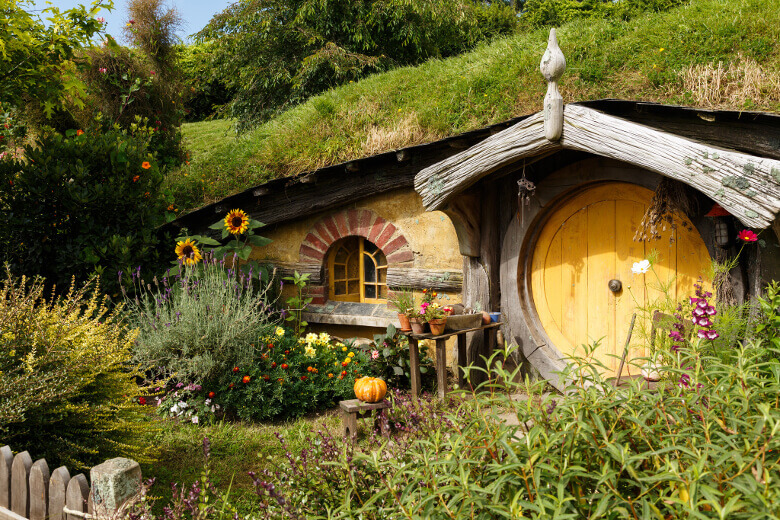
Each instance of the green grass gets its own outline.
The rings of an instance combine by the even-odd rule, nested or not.
[[[538,68],[547,40],[547,29],[538,29],[498,40],[457,57],[389,71],[327,92],[282,114],[237,139],[229,130],[229,121],[218,121],[184,125],[184,134],[192,155],[189,165],[168,175],[167,184],[182,209],[191,209],[275,178],[389,150],[430,141],[540,110],[546,87]],[[560,87],[566,103],[608,97],[736,109],[780,111],[780,90],[777,80],[780,69],[780,0],[694,0],[689,4],[664,13],[652,13],[629,22],[581,20],[566,24],[558,30],[558,39],[569,64]],[[718,61],[742,67],[712,98],[707,81],[706,66],[717,66]]]
[[[171,496],[170,483],[175,482],[181,486],[188,486],[200,479],[204,469],[203,438],[208,437],[211,443],[210,476],[213,483],[222,492],[228,492],[231,503],[244,513],[255,510],[258,503],[248,471],[275,470],[286,457],[285,452],[276,436],[277,432],[283,436],[291,453],[297,454],[310,445],[312,436],[324,426],[332,432],[338,432],[341,424],[340,416],[335,409],[308,415],[304,418],[283,422],[263,423],[224,422],[205,426],[182,422],[162,421],[162,429],[153,440],[159,450],[157,461],[142,468],[144,479],[155,477],[156,482],[152,492],[153,496],[160,497],[156,510],[166,504]]]

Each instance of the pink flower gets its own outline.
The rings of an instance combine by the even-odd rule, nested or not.
[[[690,296],[692,297],[689,297],[690,303],[691,305],[695,305],[699,302],[699,298],[694,297]]]
[[[155,71],[150,71],[150,75],[154,76],[156,73]]]
[[[712,306],[708,306],[705,310],[706,314],[711,316],[716,314],[716,311],[714,307]]]
[[[710,331],[706,331],[706,335],[707,339],[712,340],[718,339],[719,335],[715,330],[708,330]]]
[[[103,67],[102,67],[97,70],[102,74],[106,74],[107,72],[107,68]]]
[[[106,23],[105,22],[105,18],[103,17],[99,17],[95,20],[98,22],[102,24]]]
[[[692,314],[696,317],[704,316],[706,314],[706,310],[701,308],[697,306],[693,309]]]
[[[669,337],[676,341],[683,341],[683,340],[682,336],[679,331],[672,331],[669,333]]]
[[[709,319],[705,317],[701,317],[700,319],[699,317],[696,323],[700,326],[703,327],[711,327],[712,323]]]
[[[757,234],[750,230],[743,230],[738,233],[737,239],[747,243],[748,242],[754,242],[758,240]]]
[[[377,350],[372,350],[371,354],[371,358],[375,360],[379,358],[379,351]]]

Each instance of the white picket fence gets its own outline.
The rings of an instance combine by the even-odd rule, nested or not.
[[[84,520],[85,514],[91,512],[90,488],[86,476],[80,473],[72,478],[68,469],[62,466],[51,472],[45,459],[40,459],[34,462],[27,451],[21,452],[14,456],[9,446],[3,446],[0,450],[0,520]]]

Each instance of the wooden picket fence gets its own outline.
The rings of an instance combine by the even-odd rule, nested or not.
[[[71,477],[67,468],[63,466],[51,472],[44,458],[33,462],[27,450],[14,456],[9,446],[3,446],[0,450],[0,520],[83,520],[88,512],[88,502],[90,489],[86,476],[82,474]]]

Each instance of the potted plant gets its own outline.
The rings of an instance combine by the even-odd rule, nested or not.
[[[422,313],[414,309],[408,312],[408,316],[410,324],[411,329],[414,334],[423,334],[425,325],[425,320]]]
[[[397,311],[401,327],[401,331],[408,332],[411,328],[409,318],[410,313],[413,313],[415,305],[414,295],[411,289],[407,288],[401,288],[400,290],[391,292],[389,296],[389,302]]]
[[[422,314],[425,320],[429,324],[432,335],[440,335],[444,333],[447,317],[452,311],[452,307],[441,307],[438,303],[434,302],[431,303],[425,302],[421,305]]]

